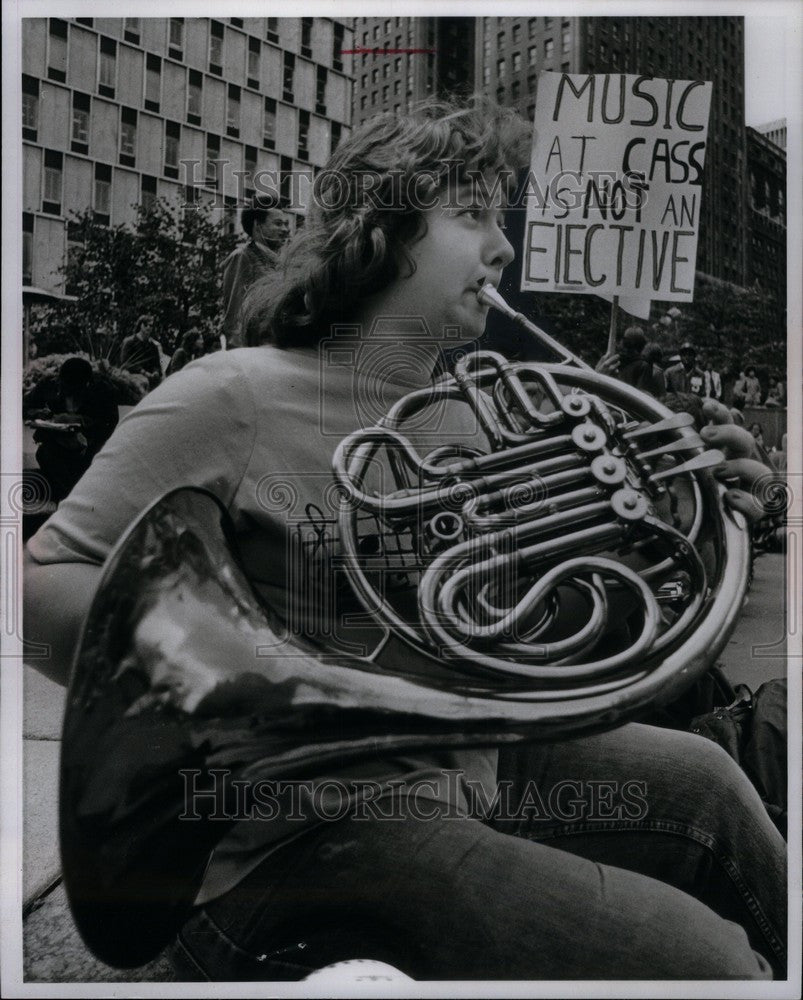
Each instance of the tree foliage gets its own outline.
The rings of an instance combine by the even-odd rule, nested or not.
[[[146,209],[140,207],[134,226],[104,226],[95,221],[91,210],[75,215],[70,225],[69,253],[61,271],[68,294],[75,297],[75,301],[58,301],[41,308],[32,324],[32,339],[38,355],[56,352],[83,352],[90,357],[118,361],[121,341],[133,331],[137,317],[148,312],[155,317],[154,333],[166,353],[171,354],[186,331],[196,327],[205,337],[220,330],[222,262],[236,244],[236,237],[226,233],[222,223],[214,218],[212,208],[202,203],[185,207],[159,198]]]
[[[698,281],[693,302],[673,303],[653,302],[649,321],[639,320],[620,310],[618,324],[619,335],[631,324],[640,325],[649,340],[658,342],[667,356],[675,353],[684,341],[693,341],[700,355],[708,355],[715,369],[737,371],[751,365],[765,372],[785,369],[786,347],[784,332],[778,323],[771,297],[757,288],[741,288],[702,280]],[[597,296],[537,293],[527,297],[526,315],[593,366],[606,350],[612,305]]]

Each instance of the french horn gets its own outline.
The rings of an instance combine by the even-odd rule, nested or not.
[[[60,836],[65,886],[78,929],[90,949],[107,964],[128,968],[148,962],[172,939],[197,895],[211,851],[227,827],[221,801],[209,801],[201,821],[186,818],[186,774],[230,776],[220,795],[262,780],[317,775],[329,764],[411,750],[553,739],[614,726],[677,696],[711,665],[729,638],[745,594],[749,553],[745,521],[722,504],[723,488],[709,471],[723,456],[705,448],[688,415],[672,413],[653,398],[590,368],[509,307],[491,285],[479,297],[523,326],[555,355],[554,363],[512,363],[492,351],[468,354],[430,389],[405,395],[375,427],[350,434],[334,453],[333,470],[339,494],[339,563],[381,638],[367,656],[321,649],[288,631],[255,594],[239,564],[231,522],[217,498],[192,487],[167,493],[133,523],[107,560],[74,660],[64,723],[61,768]],[[411,419],[434,400],[471,408],[488,444],[484,449],[448,444],[421,456],[404,431]],[[395,473],[391,490],[382,493],[370,488],[368,471],[379,455]]]

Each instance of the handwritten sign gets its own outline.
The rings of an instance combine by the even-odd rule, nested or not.
[[[531,169],[528,183],[522,290],[568,292],[687,302],[693,298],[694,278],[711,87],[710,82],[666,80],[625,74],[575,75],[546,72],[539,76]]]

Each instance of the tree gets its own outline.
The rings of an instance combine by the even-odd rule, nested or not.
[[[171,354],[186,331],[196,327],[205,336],[220,329],[222,262],[238,241],[213,216],[213,209],[204,203],[183,206],[160,198],[147,209],[140,207],[134,227],[101,225],[94,220],[91,210],[76,215],[70,225],[69,255],[61,270],[67,292],[76,300],[58,301],[41,309],[32,325],[32,339],[38,354],[81,350],[93,358],[118,359],[121,340],[133,331],[136,319],[145,312],[155,316],[155,332],[165,352]]]

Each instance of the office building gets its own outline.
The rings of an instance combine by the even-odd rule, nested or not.
[[[134,222],[137,208],[159,197],[208,201],[234,222],[238,205],[253,194],[256,174],[264,188],[276,189],[289,212],[301,216],[310,189],[297,180],[321,167],[351,126],[352,84],[352,29],[345,21],[322,18],[26,18],[22,25],[23,231],[23,282],[26,302],[62,293],[59,274],[70,240],[69,214],[92,208],[98,221],[112,226]]]
[[[764,136],[781,149],[786,150],[787,140],[787,125],[786,118],[782,118],[757,126],[755,130]]]
[[[780,340],[785,328],[784,314],[786,299],[786,212],[785,201],[786,179],[786,154],[782,148],[759,130],[748,127],[746,133],[748,176],[747,200],[749,227],[746,284],[757,286],[772,297],[771,313],[773,322],[778,326]]]
[[[446,18],[387,18],[354,18],[354,124],[358,124],[382,112],[404,113],[422,101],[446,95],[472,92],[474,88],[475,19],[466,17]]]

